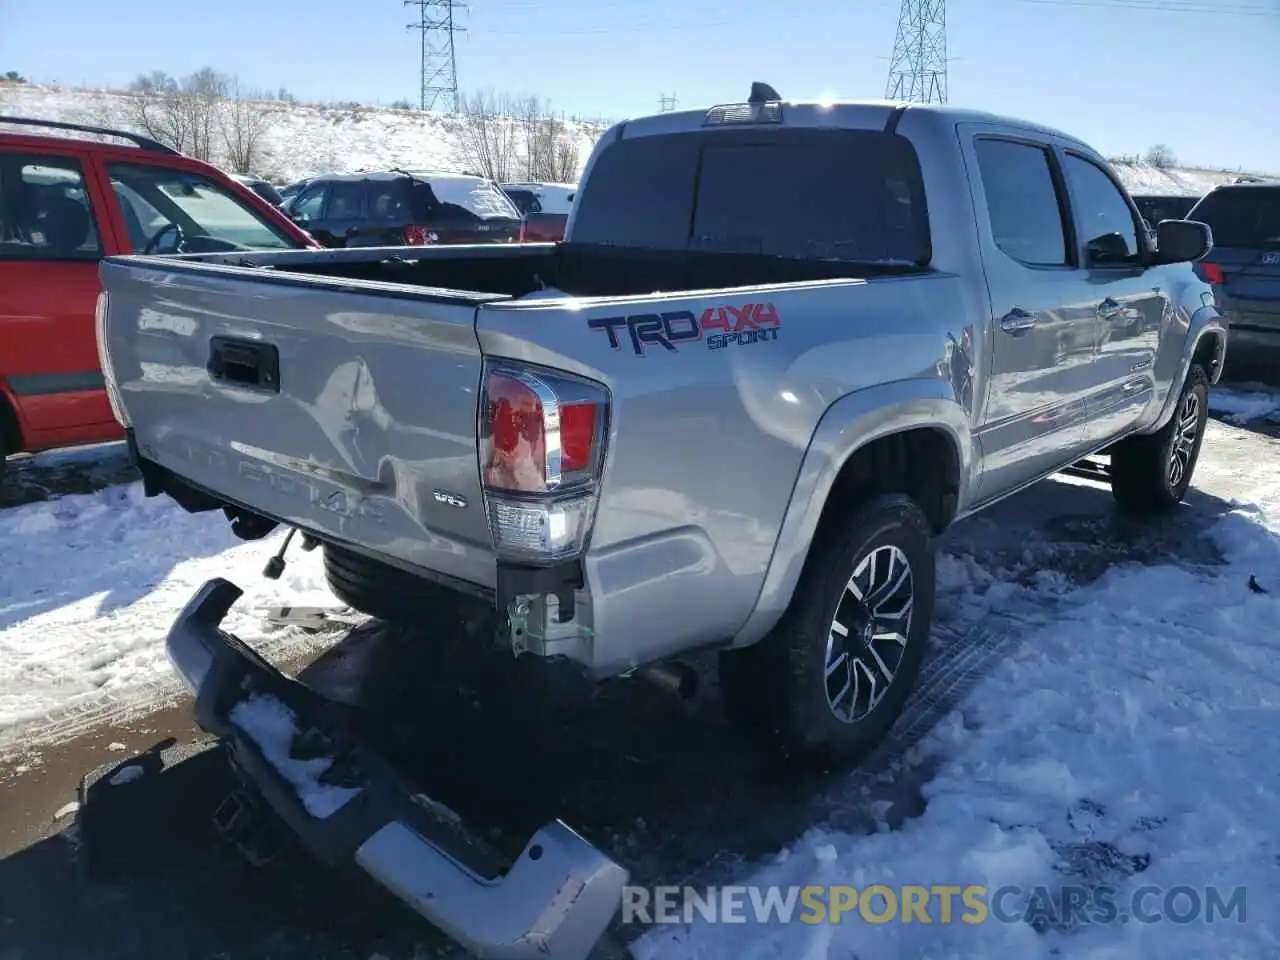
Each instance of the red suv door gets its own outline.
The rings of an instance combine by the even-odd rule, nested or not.
[[[7,401],[13,415],[8,430],[17,427],[22,447],[29,450],[118,438],[122,434],[106,400],[96,347],[93,312],[99,287],[98,265],[102,255],[119,252],[94,180],[95,173],[86,153],[72,142],[67,148],[35,148],[18,143],[0,146],[0,401]]]

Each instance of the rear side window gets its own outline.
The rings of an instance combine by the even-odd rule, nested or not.
[[[97,260],[103,253],[79,163],[71,158],[8,154],[0,154],[0,259],[65,260]]]
[[[622,141],[602,153],[592,170],[578,213],[573,241],[663,249],[747,253],[803,259],[927,263],[931,255],[923,188],[915,151],[904,138],[878,131],[816,130],[695,132]]]
[[[1033,266],[1063,266],[1069,264],[1061,201],[1053,177],[1049,151],[1045,148],[1021,142],[984,138],[976,141],[975,146],[993,239],[999,249],[1017,261]]]
[[[367,186],[368,212],[367,216],[369,220],[399,225],[412,224],[415,219],[412,213],[409,200],[409,182],[405,180],[387,180],[385,181],[368,181]]]
[[[1186,217],[1208,224],[1212,231],[1215,246],[1237,248],[1280,249],[1280,187],[1253,187],[1233,186],[1209,191]]]
[[[363,181],[335,181],[330,188],[328,208],[325,213],[325,220],[359,220],[364,218],[364,207],[365,185]]]

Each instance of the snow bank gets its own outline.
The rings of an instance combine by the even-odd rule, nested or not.
[[[1026,896],[1005,900],[1007,922],[941,924],[939,902],[929,905],[933,923],[867,923],[855,909],[838,923],[766,923],[712,924],[694,912],[691,923],[653,926],[636,945],[639,960],[873,957],[1166,958],[1280,956],[1280,923],[1268,908],[1280,900],[1280,758],[1273,746],[1280,715],[1280,463],[1256,473],[1257,491],[1217,522],[1210,533],[1227,560],[1223,567],[1119,565],[1089,586],[1076,589],[1047,577],[986,591],[993,612],[1041,601],[1052,614],[1047,625],[1031,630],[918,749],[940,765],[924,791],[928,807],[900,829],[864,836],[815,829],[743,883],[791,887],[809,884],[888,885],[980,884],[990,892],[1007,885],[1060,891],[1065,883],[1100,893],[1112,888],[1122,913],[1147,885],[1160,889],[1138,904],[1153,911],[1165,909],[1164,893],[1182,884],[1197,891],[1205,905],[1211,885],[1225,904],[1244,887],[1245,918],[1155,922],[1068,923],[1046,910],[1027,923]],[[954,557],[939,568],[943,582],[983,578]],[[1249,588],[1251,575],[1266,592]]]
[[[225,576],[245,589],[225,625],[271,657],[287,656],[319,642],[295,631],[268,631],[257,610],[266,604],[341,606],[325,586],[319,551],[307,553],[293,547],[284,576],[274,583],[261,577],[262,566],[279,545],[280,533],[258,543],[238,541],[218,514],[187,514],[167,497],[144,498],[140,482],[0,511],[0,556],[4,556],[4,574],[0,581],[0,754],[34,723],[76,709],[92,714],[154,697],[159,688],[173,689],[176,682],[164,652],[164,636],[176,613],[202,583],[214,577]]]
[[[459,116],[424,114],[419,111],[360,106],[334,106],[264,101],[259,107],[272,113],[263,141],[263,159],[255,173],[288,182],[320,174],[395,167],[443,172],[462,172],[463,163],[458,154]],[[0,86],[0,113],[129,129],[135,97],[118,92],[68,89],[32,84]],[[578,142],[581,167],[604,128],[593,124],[571,123],[567,126]]]
[[[1211,411],[1222,415],[1231,423],[1241,424],[1266,417],[1272,417],[1280,411],[1280,392],[1267,387],[1249,388],[1245,386],[1233,386],[1218,384],[1210,391],[1209,404]]]
[[[264,140],[264,161],[256,172],[289,181],[325,173],[390,167],[461,172],[463,166],[457,151],[459,118],[452,115],[423,115],[418,111],[368,106],[295,104],[267,101],[260,106],[275,113]],[[133,98],[120,92],[63,88],[34,84],[0,86],[0,113],[128,128]],[[1119,163],[1114,167],[1130,192],[1200,196],[1217,184],[1231,182],[1239,174],[1228,171],[1170,168],[1162,169],[1142,163]],[[570,128],[578,139],[580,169],[605,127],[600,124],[571,123]]]

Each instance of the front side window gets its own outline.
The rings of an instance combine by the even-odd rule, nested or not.
[[[79,163],[66,157],[0,154],[0,259],[65,260],[96,260],[103,255],[99,237]]]
[[[322,182],[305,187],[290,203],[288,212],[291,217],[301,221],[310,221],[319,219],[329,189],[327,184]]]
[[[106,167],[136,253],[194,253],[257,249],[297,249],[303,246],[223,187],[207,177],[189,172],[131,163],[111,163]]]
[[[1087,266],[1108,266],[1137,264],[1141,258],[1137,226],[1131,209],[1119,187],[1096,163],[1069,153],[1064,160],[1064,170],[1071,189],[1072,202],[1081,236],[1085,245]]]

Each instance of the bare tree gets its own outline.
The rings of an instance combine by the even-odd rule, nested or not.
[[[576,137],[565,134],[556,139],[553,160],[551,182],[562,183],[574,183],[578,180],[579,156],[579,146]]]
[[[1152,166],[1162,169],[1170,168],[1176,166],[1176,158],[1172,148],[1165,144],[1158,144],[1153,146],[1147,151],[1145,159]]]
[[[212,159],[217,142],[218,112],[229,87],[229,78],[207,66],[179,81],[161,70],[141,75],[129,86],[133,96],[130,121],[148,136],[177,150],[207,161]]]
[[[191,153],[200,160],[213,161],[219,132],[222,103],[226,98],[230,87],[230,79],[209,67],[204,67],[185,78],[182,84],[182,103],[189,116],[192,133]]]
[[[255,167],[263,160],[262,140],[270,126],[275,110],[266,106],[256,94],[241,91],[238,79],[233,78],[228,87],[228,99],[222,104],[221,117],[221,135],[228,163],[235,172],[246,174],[254,172]]]
[[[479,171],[486,178],[500,182],[510,180],[517,163],[517,122],[511,118],[517,111],[511,97],[486,91],[471,94],[459,94],[458,111],[461,116],[458,131],[458,154],[463,166]]]
[[[128,88],[133,95],[130,105],[130,123],[148,136],[176,150],[186,152],[190,138],[190,132],[186,124],[187,116],[178,107],[179,85],[175,79],[163,71],[154,71],[138,76]]]

